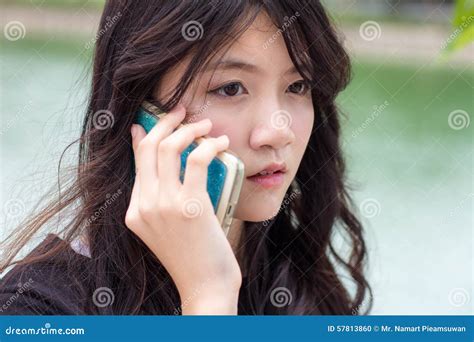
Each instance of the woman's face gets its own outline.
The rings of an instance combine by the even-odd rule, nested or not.
[[[313,127],[314,111],[310,90],[299,73],[295,69],[281,35],[265,14],[260,14],[251,26],[225,53],[219,65],[217,58],[209,64],[209,68],[195,80],[181,101],[186,107],[188,113],[185,122],[193,122],[208,118],[212,121],[213,127],[209,135],[213,137],[225,134],[230,138],[230,150],[239,156],[245,166],[245,177],[238,205],[234,214],[237,219],[255,222],[270,219],[278,213],[285,194],[295,176],[308,142]],[[187,65],[188,59],[166,74],[156,89],[155,96],[162,101],[171,95]],[[272,186],[265,186],[248,178],[263,170],[272,163],[285,163],[286,170],[280,183]]]

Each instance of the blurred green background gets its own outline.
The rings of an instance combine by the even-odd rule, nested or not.
[[[471,119],[474,107],[474,93],[473,44],[468,44],[444,58],[441,52],[460,35],[459,24],[453,27],[454,3],[449,1],[362,1],[325,1],[353,59],[354,67],[352,84],[340,95],[338,101],[343,112],[344,149],[348,164],[348,177],[360,216],[366,227],[370,258],[368,273],[374,292],[374,314],[473,314],[473,308],[473,139]],[[64,148],[78,136],[89,84],[92,50],[89,46],[95,34],[103,1],[26,0],[17,1],[9,0],[1,4],[3,34],[0,41],[1,85],[1,156],[1,196],[0,207],[3,211],[0,234],[4,235],[32,209],[37,199],[56,181],[57,163]],[[72,148],[66,155],[66,165],[74,165],[76,149]]]

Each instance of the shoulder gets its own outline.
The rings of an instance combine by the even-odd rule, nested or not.
[[[0,281],[0,315],[72,315],[89,314],[84,311],[85,302],[89,297],[89,290],[88,283],[90,258],[73,250],[70,245],[55,235],[49,234],[27,257],[32,257],[42,254],[55,248],[59,248],[60,252],[56,253],[50,258],[43,258],[39,261],[26,264],[19,264],[13,267]]]

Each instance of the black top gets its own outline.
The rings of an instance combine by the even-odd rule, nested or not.
[[[81,304],[84,300],[80,295],[79,287],[74,285],[79,275],[86,271],[89,258],[77,253],[70,247],[49,261],[35,263],[31,265],[16,265],[1,279],[0,292],[0,314],[7,315],[77,315],[86,314],[81,308]],[[67,243],[55,235],[49,234],[28,256],[34,256],[45,250],[48,250],[58,243]],[[69,258],[84,258],[83,262],[77,264],[84,265],[84,269],[77,269],[77,275],[66,271]]]
[[[85,315],[92,314],[83,310],[85,301],[94,289],[88,287],[86,279],[90,269],[88,265],[90,258],[74,251],[71,246],[54,234],[49,234],[29,255],[34,255],[46,250],[59,243],[67,244],[66,249],[49,261],[39,262],[29,265],[16,265],[0,281],[0,315]],[[240,291],[238,314],[243,315],[249,314],[243,286]],[[68,270],[67,265],[71,258],[76,258],[78,267],[72,273]]]

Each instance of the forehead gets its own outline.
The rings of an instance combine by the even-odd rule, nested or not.
[[[288,74],[295,71],[294,66],[289,55],[288,51],[281,33],[265,12],[261,12],[250,26],[235,40],[227,47],[223,47],[222,52],[217,54],[207,65],[203,72],[209,75],[216,71],[225,70],[222,61],[239,61],[241,65],[233,68],[249,75],[256,75],[260,76],[260,74],[271,75],[275,74],[282,75]],[[157,85],[155,89],[155,93],[160,98],[165,94],[170,95],[188,66],[192,57],[193,56],[189,55],[168,71]],[[240,66],[244,63],[253,65],[255,68],[252,70]],[[198,78],[200,83],[205,82],[205,78],[201,79]]]
[[[287,70],[293,64],[290,58],[287,48],[280,30],[273,24],[271,20],[265,12],[261,12],[247,30],[235,41],[231,45],[225,52],[224,59],[232,59],[245,60],[247,63],[256,65],[263,69],[271,69],[275,70],[282,69]]]

